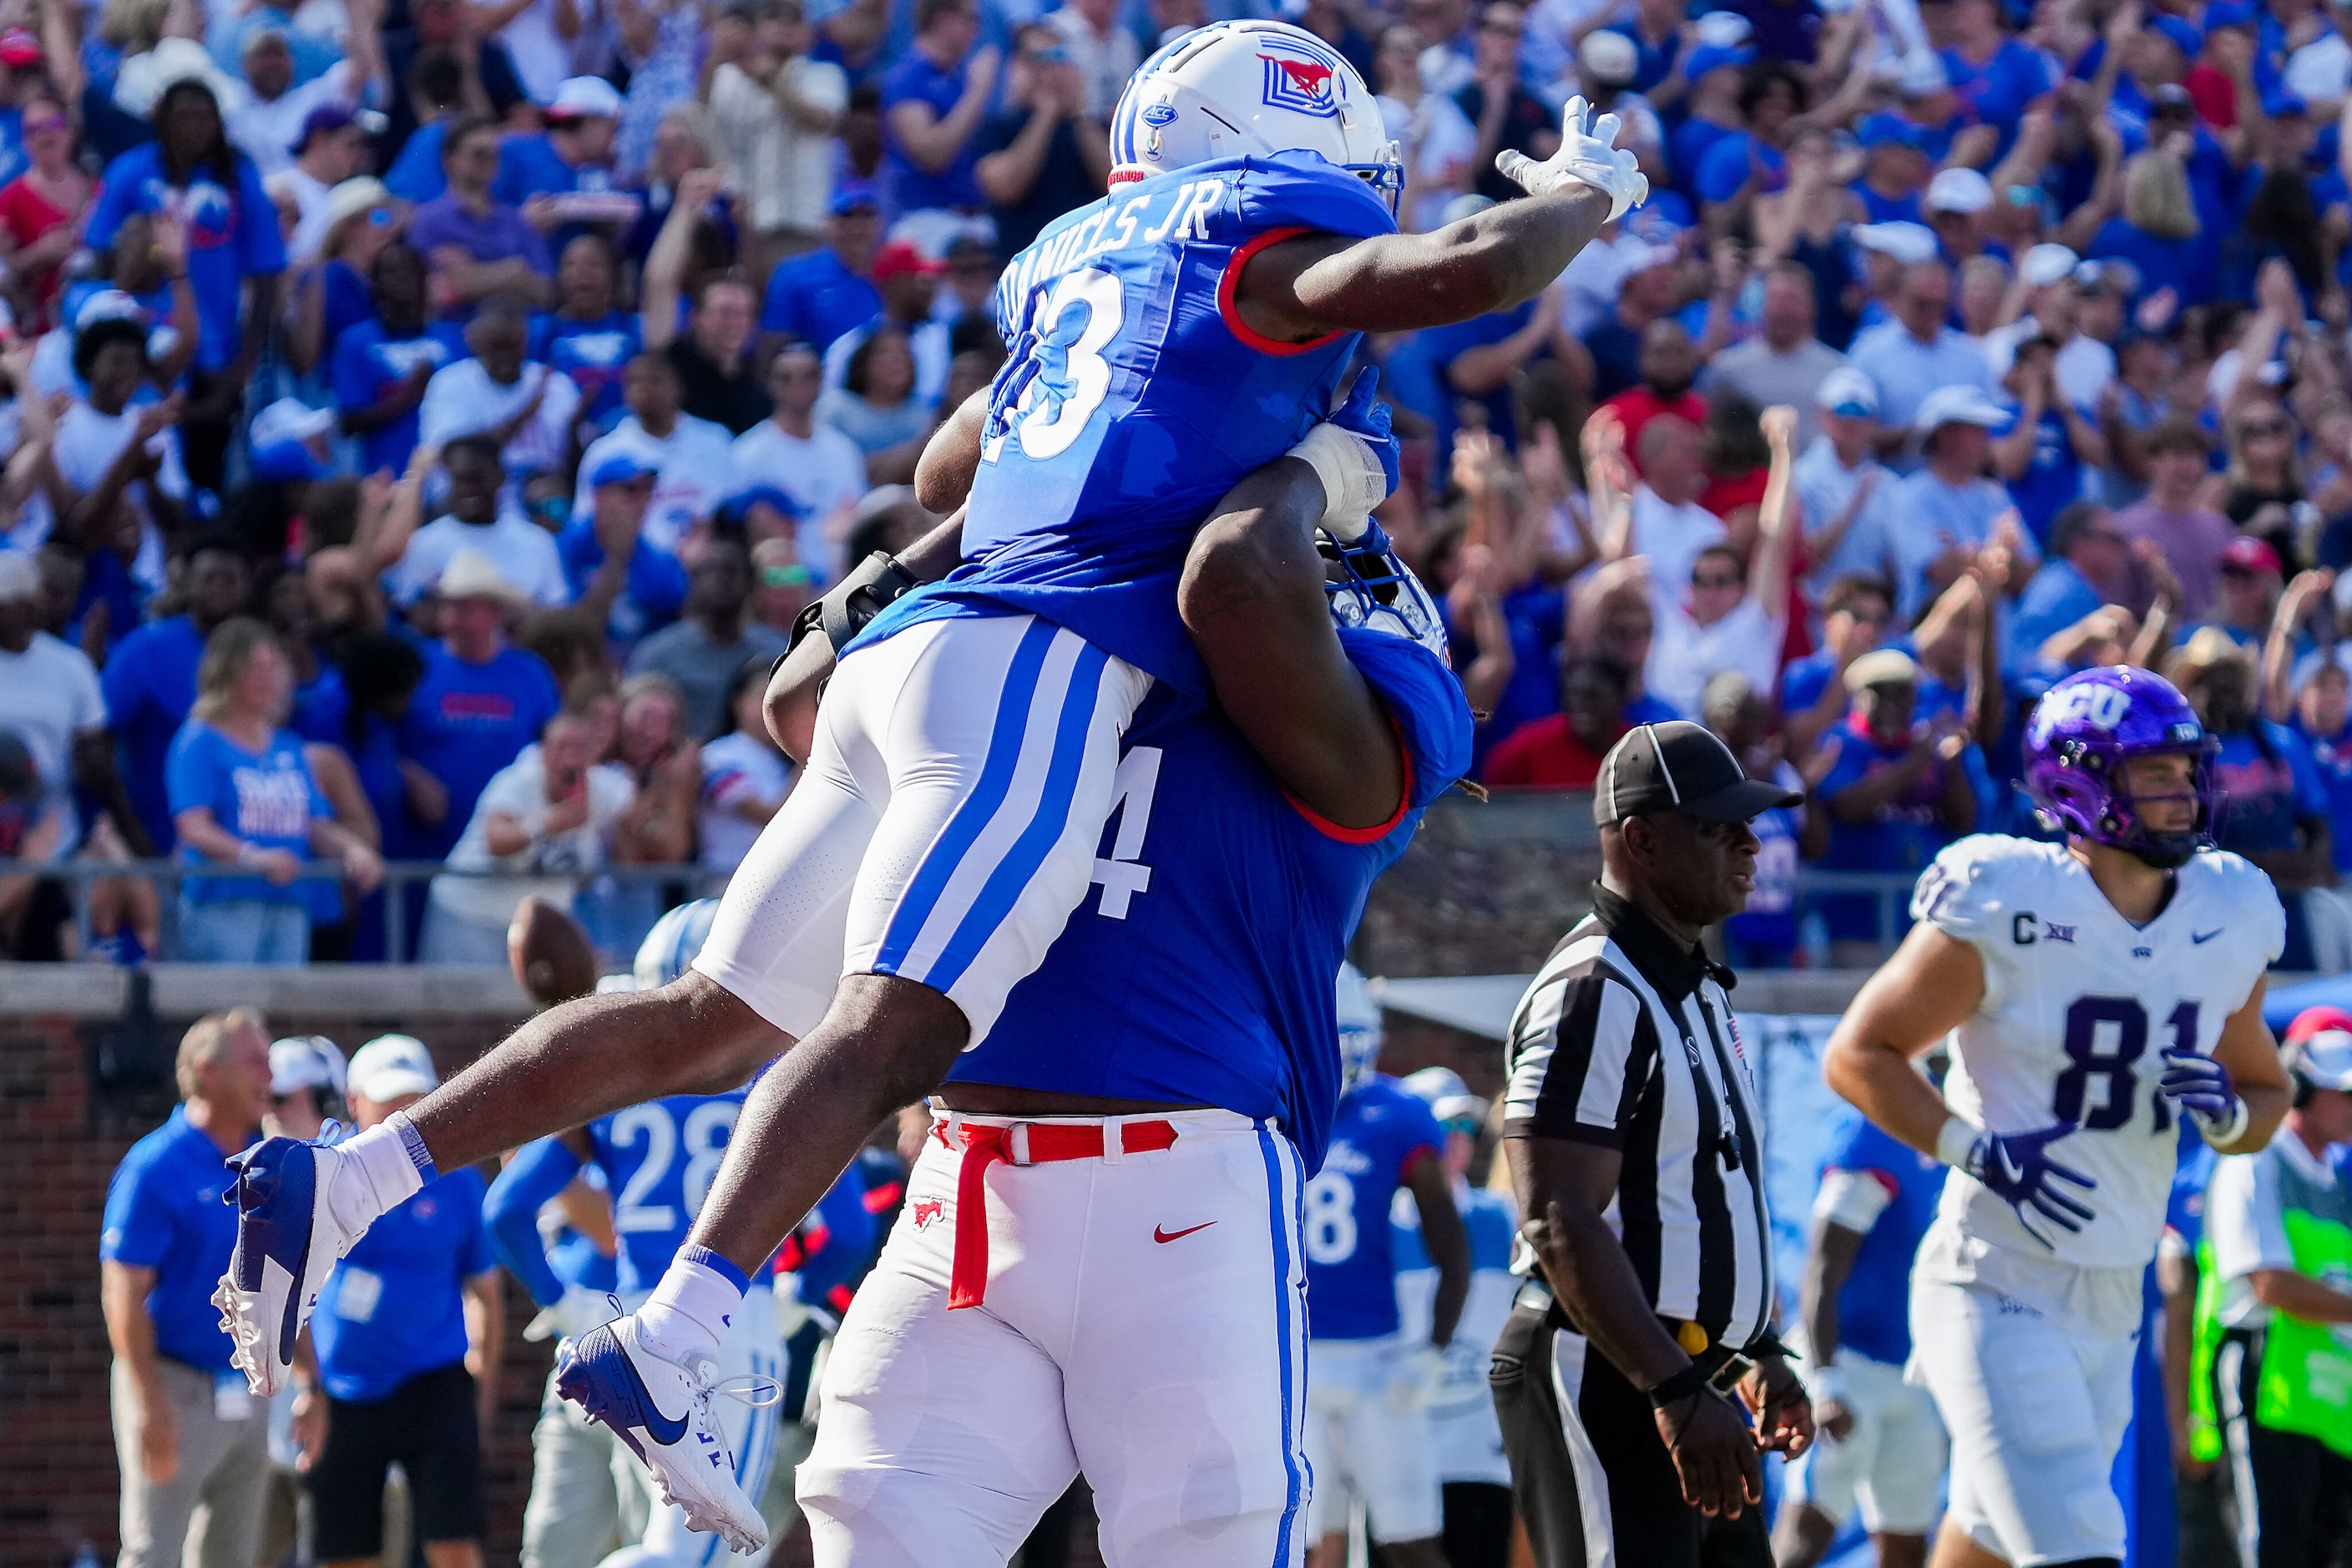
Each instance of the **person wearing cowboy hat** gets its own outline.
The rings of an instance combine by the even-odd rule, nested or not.
[[[2038,559],[2031,542],[2015,524],[2015,510],[2006,489],[1985,476],[1991,431],[2007,426],[2011,416],[1975,384],[1938,386],[1919,402],[1907,433],[1917,439],[1920,466],[1895,487],[1895,515],[1904,521],[1891,539],[1899,618],[1906,623],[1966,568],[1969,555],[2005,531],[2012,535],[2012,578],[2021,583]],[[1882,411],[1886,407],[1886,393],[1881,385]]]
[[[344,331],[374,315],[373,268],[383,249],[402,237],[408,208],[371,174],[339,181],[297,225],[290,244],[300,268],[289,326],[287,352],[294,369],[306,374],[329,357]]]
[[[373,111],[355,112],[344,105],[329,102],[310,110],[292,148],[295,162],[264,182],[273,195],[292,199],[299,216],[289,241],[289,258],[299,264],[319,257],[328,231],[336,224],[386,200],[389,193],[372,176],[362,185],[372,154],[372,132],[383,118]],[[347,184],[357,187],[338,204],[335,195]],[[371,200],[355,206],[363,192]]]
[[[572,595],[552,536],[502,500],[506,469],[493,437],[479,433],[457,437],[442,449],[441,463],[448,477],[447,512],[417,529],[389,576],[388,586],[395,602],[406,606],[423,596],[466,550],[480,553],[497,569],[500,581],[520,604],[558,605],[569,603]]]
[[[476,547],[454,552],[434,585],[440,638],[424,648],[425,672],[400,722],[399,742],[406,798],[406,850],[421,858],[444,858],[454,847],[489,780],[530,744],[562,705],[554,677],[539,656],[511,645],[506,632],[508,622],[529,604],[491,557]]]

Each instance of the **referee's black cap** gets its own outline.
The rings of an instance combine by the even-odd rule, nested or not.
[[[1750,779],[1726,742],[1704,726],[1687,720],[1636,726],[1615,742],[1603,760],[1595,784],[1594,816],[1597,825],[1609,826],[1633,816],[1674,810],[1706,821],[1748,821],[1767,809],[1801,805],[1804,795],[1768,781]]]

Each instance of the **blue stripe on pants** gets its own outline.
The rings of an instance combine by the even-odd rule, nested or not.
[[[1287,1480],[1287,1493],[1277,1537],[1274,1568],[1287,1568],[1291,1556],[1292,1530],[1302,1504],[1307,1482],[1297,1442],[1298,1425],[1297,1377],[1294,1363],[1297,1331],[1292,1321],[1291,1278],[1297,1265],[1292,1248],[1295,1231],[1284,1197],[1283,1167],[1289,1160],[1278,1147],[1269,1125],[1261,1124],[1258,1134],[1269,1192],[1269,1213],[1276,1256],[1276,1315],[1282,1393],[1283,1447]]]
[[[1108,654],[1090,644],[1084,646],[1073,667],[1036,814],[989,876],[969,911],[922,979],[942,993],[953,987],[1013,908],[1066,830],[1073,796],[1083,766]]]
[[[1007,671],[980,779],[926,856],[894,911],[874,963],[877,973],[895,973],[904,962],[961,860],[1004,801],[1018,765],[1030,710],[1047,650],[1059,629],[1051,623],[1034,619],[1022,637]]]

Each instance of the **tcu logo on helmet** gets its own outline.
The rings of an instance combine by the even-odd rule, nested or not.
[[[1312,58],[1303,58],[1286,54],[1260,52],[1265,72],[1264,101],[1268,105],[1322,118],[1336,117],[1339,108],[1336,86],[1337,67],[1327,61]]]
[[[2085,684],[2054,691],[2045,699],[2036,715],[2037,725],[2044,734],[2063,724],[2079,721],[2098,729],[2113,731],[2121,721],[2132,704],[2129,693],[2113,687]]]

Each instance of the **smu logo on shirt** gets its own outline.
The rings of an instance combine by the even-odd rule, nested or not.
[[[453,726],[471,728],[486,728],[511,724],[517,717],[516,706],[512,699],[503,693],[474,691],[452,691],[442,694],[439,714],[445,722]]]
[[[1258,58],[1264,62],[1264,101],[1267,106],[1281,108],[1319,118],[1335,118],[1339,109],[1337,82],[1339,61],[1318,55],[1288,39],[1275,47],[1283,52],[1261,52]]]
[[[404,378],[420,363],[437,368],[448,362],[449,351],[446,344],[436,339],[424,338],[400,342],[386,342],[376,346],[375,354],[389,379]]]
[[[1331,1142],[1322,1170],[1349,1176],[1368,1175],[1373,1169],[1373,1162],[1370,1156],[1343,1138]]]
[[[151,178],[146,184],[146,195],[152,207],[172,213],[185,226],[188,247],[196,249],[217,248],[229,243],[237,218],[236,202],[231,192],[213,181],[197,179],[183,189],[173,189],[159,178]]]
[[[237,833],[244,837],[299,838],[307,834],[309,826],[309,798],[307,784],[299,773],[285,769],[268,770],[240,767],[232,771],[232,779],[237,796]]]

